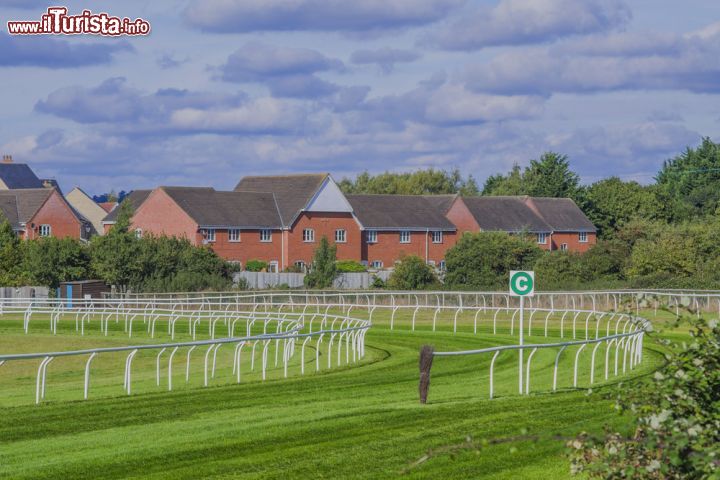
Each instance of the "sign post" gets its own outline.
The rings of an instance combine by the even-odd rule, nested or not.
[[[534,271],[510,271],[509,278],[509,292],[511,296],[519,296],[520,307],[519,324],[519,344],[521,348],[524,343],[524,298],[527,296],[534,296]],[[523,349],[519,348],[519,393],[523,394]]]

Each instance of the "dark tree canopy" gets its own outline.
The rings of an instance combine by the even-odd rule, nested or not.
[[[453,194],[458,193],[468,196],[478,195],[478,187],[472,175],[464,178],[458,169],[448,171],[431,169],[419,170],[413,172],[397,173],[387,172],[376,175],[372,175],[367,172],[362,173],[354,179],[345,178],[338,183],[340,187],[346,194],[400,194],[411,195],[434,194]]]

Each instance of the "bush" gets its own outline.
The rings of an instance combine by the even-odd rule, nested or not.
[[[464,234],[455,246],[449,249],[446,255],[446,268],[445,283],[449,288],[458,289],[506,289],[509,281],[508,274],[509,270],[529,270],[543,253],[534,242],[522,235],[512,235],[502,232],[481,232],[473,234]]]
[[[252,259],[247,261],[245,266],[245,270],[251,272],[257,272],[266,271],[268,263],[260,260]]]
[[[677,350],[663,369],[655,373],[653,382],[624,391],[616,406],[619,410],[633,413],[636,417],[636,429],[631,437],[617,432],[608,432],[603,439],[583,434],[568,444],[571,450],[573,471],[583,473],[592,478],[663,479],[714,479],[720,476],[718,449],[720,442],[720,330],[715,320],[709,326],[698,320],[692,332],[693,340],[689,345],[674,346]]]
[[[336,262],[337,271],[342,273],[363,272],[367,272],[367,267],[356,261],[352,260],[340,260]]]
[[[401,290],[410,290],[425,289],[429,287],[436,287],[440,284],[434,270],[431,266],[427,265],[425,261],[419,257],[414,255],[402,257],[400,262],[396,264],[394,269],[387,282],[389,288]]]
[[[386,288],[386,283],[383,279],[376,275],[374,275],[372,279],[371,288],[376,289],[382,289]]]

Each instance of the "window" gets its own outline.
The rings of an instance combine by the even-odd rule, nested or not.
[[[382,269],[383,267],[383,262],[379,260],[376,260],[372,262],[372,268],[377,269]]]
[[[142,238],[143,234],[143,230],[140,228],[136,228],[135,231],[135,237],[139,239]]]
[[[268,229],[265,229],[260,231],[260,241],[263,242],[271,242],[272,240],[272,231]]]
[[[547,244],[547,233],[538,233],[537,236],[537,243],[539,244],[543,244],[543,245]]]
[[[400,243],[410,243],[411,234],[410,231],[401,231],[400,234]]]
[[[443,232],[441,231],[433,231],[432,234],[432,243],[439,244],[443,243]]]
[[[39,228],[39,235],[42,237],[47,237],[51,236],[51,226],[48,224],[41,224]]]
[[[303,232],[303,241],[307,243],[310,243],[315,241],[315,237],[314,233],[315,233],[313,229],[304,229]]]
[[[582,243],[586,243],[588,240],[587,236],[587,232],[580,232],[579,235],[579,242]]]
[[[268,272],[271,273],[277,273],[278,271],[278,261],[270,261],[268,265]]]
[[[436,262],[433,260],[428,260],[427,263],[429,266],[434,267],[436,266]]]
[[[306,270],[306,265],[304,261],[300,260],[293,263],[301,272],[305,272]]]
[[[346,230],[344,229],[337,229],[335,232],[335,242],[338,243],[346,243]]]
[[[377,231],[375,230],[368,230],[366,234],[367,242],[368,243],[377,243]]]
[[[216,238],[215,229],[202,229],[201,232],[205,241],[209,243],[217,241],[216,240]]]
[[[229,242],[240,242],[240,230],[238,229],[229,229],[228,234],[228,238]]]
[[[567,251],[568,249],[568,244],[566,243],[562,243],[560,246],[560,250],[563,251]]]
[[[439,267],[441,271],[445,271],[446,269],[446,264],[445,260],[441,260],[439,266]]]

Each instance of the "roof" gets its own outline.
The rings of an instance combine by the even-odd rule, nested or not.
[[[18,228],[20,224],[26,223],[30,221],[55,190],[47,188],[37,188],[33,189],[26,189],[8,190],[0,191],[0,207],[5,215],[10,221],[14,228]]]
[[[526,196],[481,196],[479,197],[464,197],[463,200],[478,224],[481,230],[494,231],[519,232],[525,230],[531,232],[551,232],[553,228],[526,204]]]
[[[452,205],[455,200],[460,195],[456,194],[441,194],[437,195],[423,195],[423,197],[430,201],[435,208],[442,213],[445,214],[449,211]]]
[[[364,228],[375,229],[395,230],[399,229],[420,230],[432,229],[437,230],[453,231],[457,228],[446,218],[442,209],[438,208],[438,203],[423,195],[350,195],[346,196],[353,208],[355,215]]]
[[[109,213],[110,212],[118,205],[118,202],[98,202],[98,205],[104,210]]]
[[[483,196],[481,197],[464,197],[463,200],[478,224],[482,230],[516,232],[525,230],[531,232],[595,232],[596,228],[575,203],[572,199],[522,196]]]
[[[0,179],[4,182],[8,189],[26,189],[43,188],[43,183],[30,168],[27,164],[11,163],[0,163]]]
[[[548,224],[552,227],[553,231],[562,232],[596,232],[597,229],[572,199],[564,198],[528,197],[528,203],[530,208],[534,208],[545,221]]]
[[[134,190],[124,198],[122,203],[129,202],[133,209],[137,209],[147,198],[151,192],[151,190]],[[120,211],[120,208],[115,208],[103,219],[103,223],[114,223],[117,219],[117,217]]]
[[[274,195],[268,192],[251,192],[217,191],[212,188],[200,187],[159,187],[164,191],[201,227],[226,227],[279,229],[283,226]]]
[[[308,204],[329,176],[328,172],[319,174],[303,174],[272,176],[247,176],[242,178],[235,188],[236,192],[242,191],[247,192],[272,192],[275,196],[283,223],[287,226],[292,225],[299,214]]]

